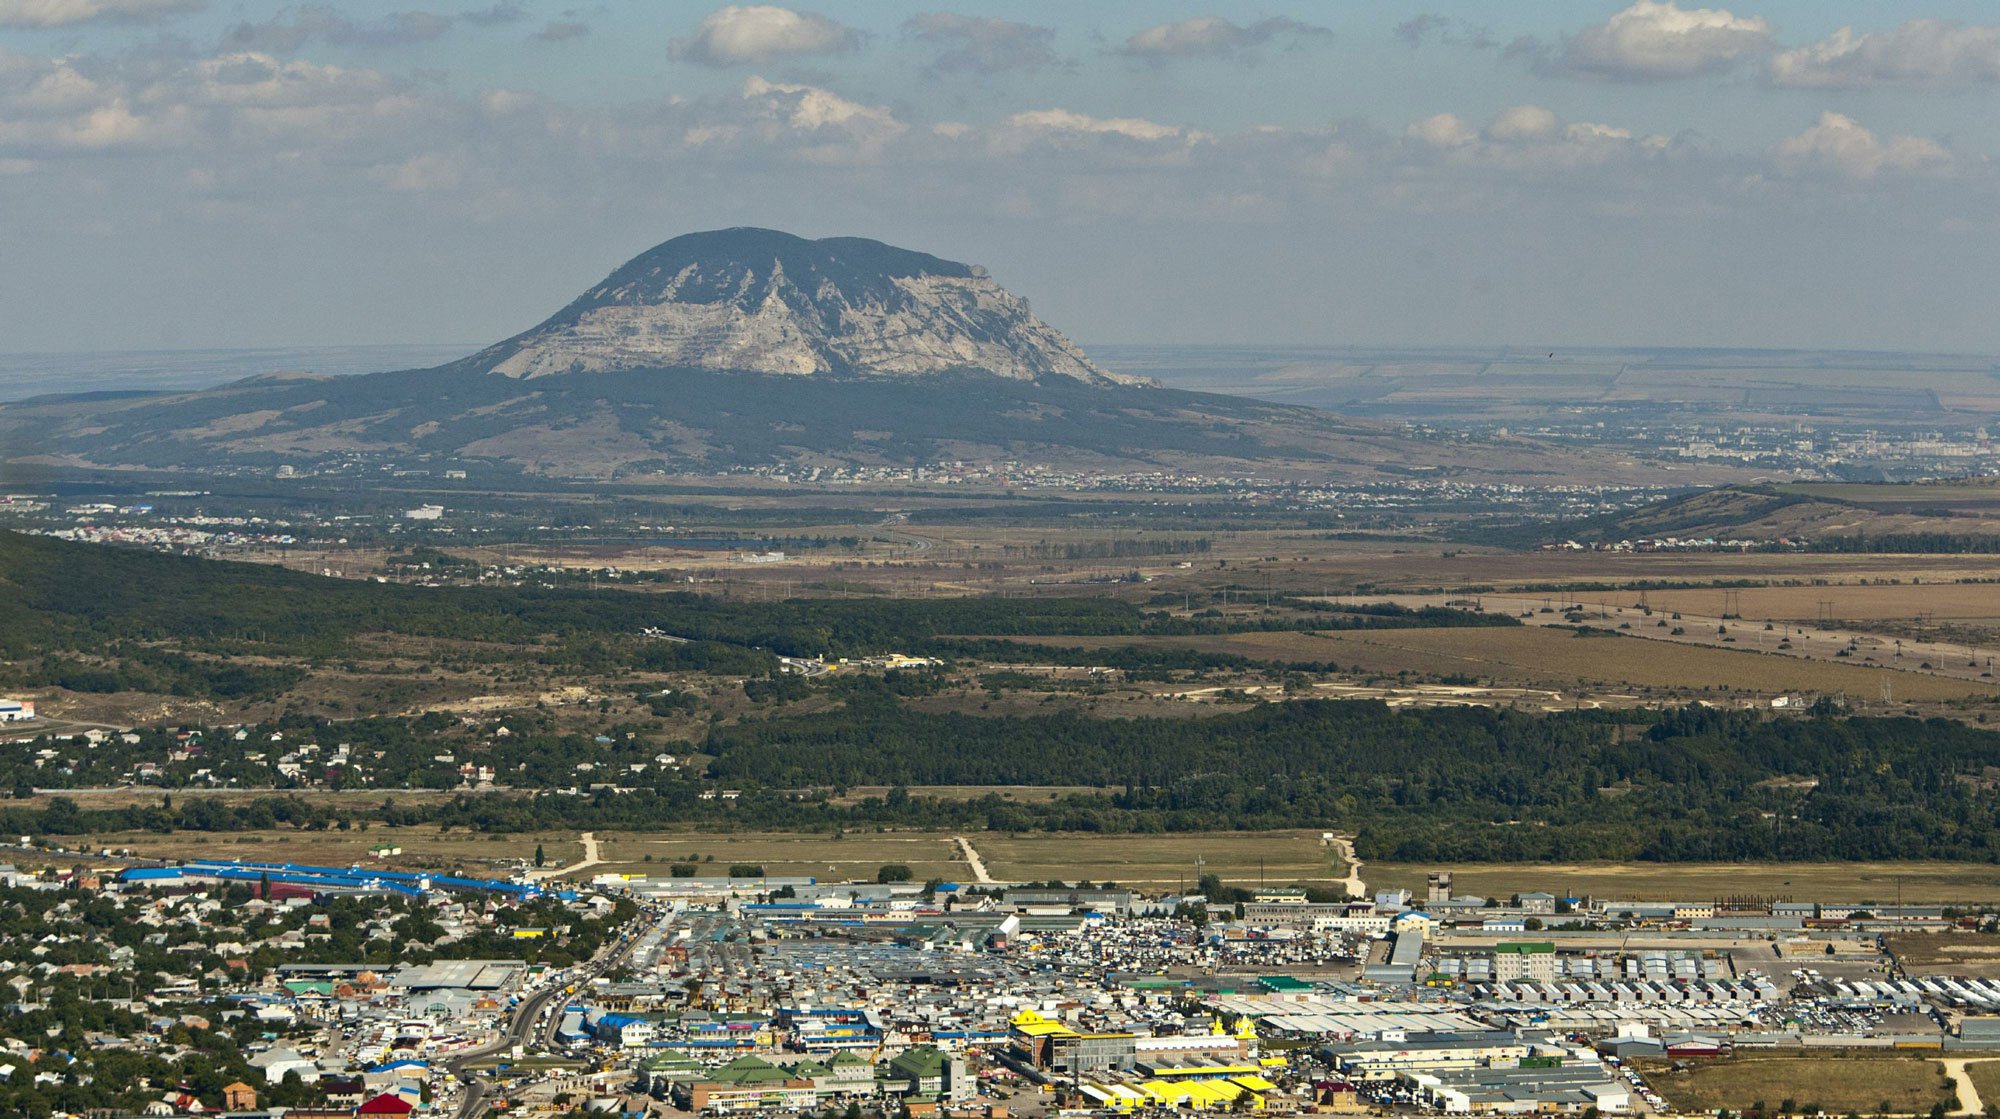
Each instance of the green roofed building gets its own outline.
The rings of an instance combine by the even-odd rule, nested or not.
[[[933,1046],[924,1045],[911,1048],[891,1059],[884,1070],[883,1080],[888,1091],[914,1100],[961,1102],[969,1101],[976,1096],[976,1086],[963,1057],[947,1053]]]
[[[837,1096],[873,1095],[877,1087],[876,1067],[871,1061],[855,1052],[844,1049],[823,1060],[800,1060],[790,1066],[794,1077],[811,1081],[822,1098]]]
[[[730,1113],[772,1110],[802,1110],[817,1106],[819,1095],[812,1081],[760,1057],[746,1055],[706,1074],[685,1080],[675,1079],[671,1087],[672,1102],[687,1110],[712,1113]]]
[[[670,1093],[673,1082],[699,1079],[706,1074],[705,1068],[690,1056],[677,1050],[665,1050],[642,1064],[638,1078],[640,1089],[659,1098],[664,1098]]]
[[[792,1078],[792,1071],[755,1055],[745,1055],[709,1073],[709,1079],[721,1083],[744,1084],[782,1082]]]
[[[1527,980],[1539,982],[1553,982],[1555,978],[1556,948],[1552,942],[1502,942],[1494,946],[1494,979],[1499,982],[1514,980]]]

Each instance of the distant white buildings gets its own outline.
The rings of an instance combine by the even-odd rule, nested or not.
[[[0,699],[0,722],[15,722],[32,720],[36,718],[35,702],[28,700]]]
[[[437,521],[442,519],[445,510],[443,506],[427,504],[414,509],[405,511],[403,515],[405,519],[420,521]]]

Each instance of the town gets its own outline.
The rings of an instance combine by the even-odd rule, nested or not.
[[[1456,893],[1450,871],[1433,872],[1424,891],[1366,891],[1357,874],[1335,886],[1233,887],[1209,875],[1184,892],[1149,893],[1103,881],[1004,883],[919,882],[893,865],[866,882],[763,875],[761,866],[666,876],[525,868],[504,879],[387,869],[400,849],[384,846],[382,866],[336,867],[214,859],[160,860],[78,851],[22,837],[41,869],[0,873],[14,1016],[0,1096],[25,1114],[266,1115],[313,1119],[558,1113],[1012,1115],[1196,1112],[1676,1113],[1706,1072],[1759,1053],[1785,1054],[1808,1076],[1816,1055],[1878,1055],[1905,1070],[1951,1068],[1960,1110],[1978,1110],[1967,1063],[2000,1049],[2000,978],[1955,972],[1907,944],[1992,929],[1993,916],[1930,905],[1761,900],[1621,900],[1534,892],[1492,899]]]

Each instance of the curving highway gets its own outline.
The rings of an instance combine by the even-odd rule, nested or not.
[[[551,985],[522,998],[495,1040],[483,1046],[455,1054],[442,1064],[449,1075],[465,1085],[465,1093],[454,1113],[454,1119],[475,1119],[484,1113],[492,1088],[490,1082],[471,1073],[470,1066],[522,1047],[525,1053],[552,1047],[561,1019],[554,1013],[537,1029],[542,1013],[554,1003],[567,999],[575,990],[622,965],[642,938],[636,920],[633,927],[584,965],[576,981]]]

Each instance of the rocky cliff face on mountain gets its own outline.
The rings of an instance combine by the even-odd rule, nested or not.
[[[1129,382],[1094,365],[1076,345],[1033,315],[1026,302],[996,284],[983,269],[861,238],[806,239],[768,229],[738,228],[677,237],[633,259],[548,320],[467,360],[514,378],[666,367],[777,374],[912,376],[972,369],[1022,381],[1057,375],[1098,384]]]

